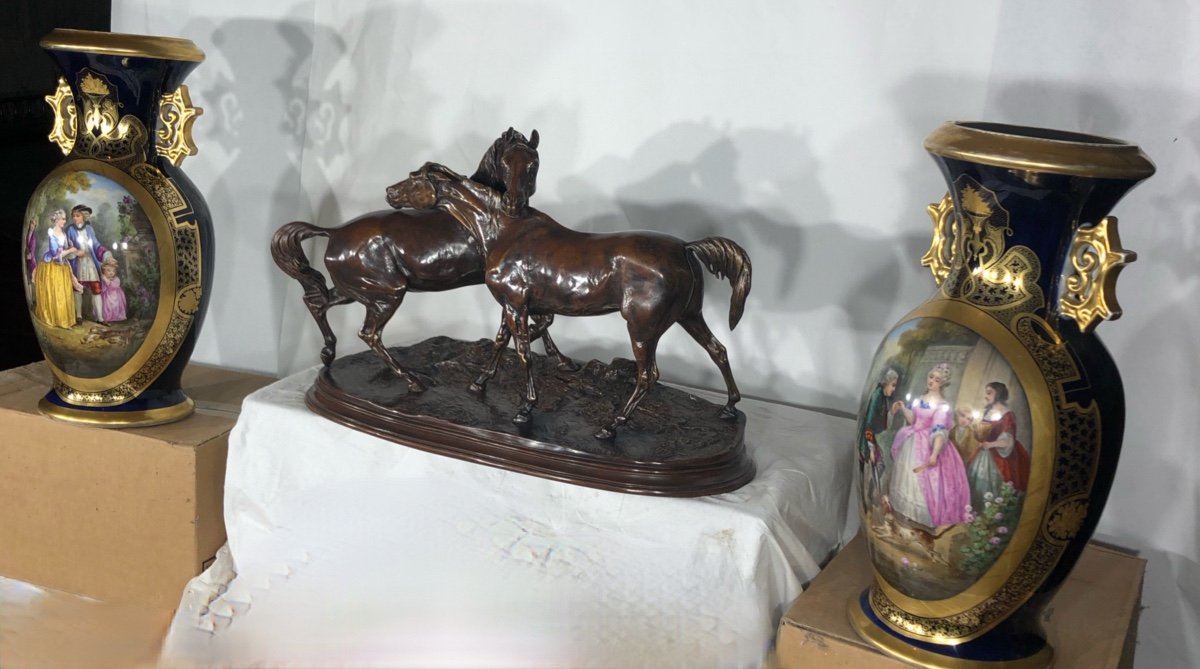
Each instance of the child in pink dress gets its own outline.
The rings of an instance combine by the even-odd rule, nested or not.
[[[101,276],[102,288],[101,292],[102,304],[102,317],[105,322],[113,322],[124,321],[127,317],[126,310],[127,306],[126,297],[121,286],[121,282],[117,274],[117,262],[110,254],[102,265]]]

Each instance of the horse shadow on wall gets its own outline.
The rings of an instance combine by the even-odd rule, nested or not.
[[[754,283],[743,324],[735,333],[716,331],[729,348],[734,371],[746,395],[789,399],[815,406],[849,406],[857,399],[858,379],[838,389],[820,379],[841,374],[829,368],[821,353],[825,345],[845,346],[845,335],[810,328],[805,315],[837,311],[839,322],[855,332],[881,333],[894,318],[904,244],[888,238],[856,234],[851,223],[832,220],[830,200],[820,185],[820,166],[806,138],[793,133],[761,129],[723,130],[705,123],[680,123],[660,131],[632,150],[628,158],[605,156],[579,172],[563,178],[557,189],[562,202],[532,202],[567,226],[591,232],[649,229],[690,240],[716,235],[728,236],[747,249],[754,265]],[[687,340],[669,330],[659,355],[665,379],[699,387],[720,388],[721,380]],[[558,321],[566,349],[576,357],[607,359],[621,355],[625,336],[619,322],[587,324],[588,338],[567,343],[574,326],[566,319]],[[615,187],[612,201],[594,183],[600,175],[640,173],[648,163],[664,166],[634,182]],[[722,282],[709,281],[706,309],[721,309],[730,291]],[[543,182],[553,177],[554,167],[544,150],[542,164]],[[544,144],[552,146],[553,134],[543,129]],[[582,219],[572,217],[575,211],[596,212]],[[815,368],[813,375],[797,373],[799,368]],[[695,155],[680,161],[678,155]]]

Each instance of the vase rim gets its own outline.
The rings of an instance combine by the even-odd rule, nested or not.
[[[205,59],[205,54],[194,42],[185,38],[169,37],[59,28],[53,30],[40,41],[40,47],[49,50],[74,51],[110,55],[165,59],[200,63]]]
[[[1154,174],[1156,166],[1138,146],[1116,139],[1075,132],[999,123],[951,121],[939,126],[925,139],[924,146],[927,151],[938,156],[1027,171],[1053,173],[1094,178],[1142,180]]]

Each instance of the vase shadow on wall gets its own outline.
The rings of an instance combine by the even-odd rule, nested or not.
[[[412,21],[401,8],[375,7],[353,18],[339,30],[312,22],[312,3],[297,5],[279,20],[192,21],[186,30],[210,45],[210,62],[215,70],[204,93],[214,109],[210,140],[223,154],[216,162],[212,194],[214,216],[225,223],[218,238],[217,258],[222,268],[236,268],[237,274],[218,273],[210,334],[216,340],[210,352],[233,366],[287,369],[321,347],[306,310],[286,308],[299,297],[299,287],[267,262],[270,237],[281,222],[304,219],[328,226],[344,223],[342,208],[333,183],[351,159],[385,163],[381,156],[419,155],[427,150],[423,138],[431,125],[427,116],[368,143],[366,149],[345,145],[352,121],[351,106],[353,68],[343,34],[356,34],[366,44],[394,38],[396,31],[419,24],[424,34],[439,27],[424,11]],[[430,96],[431,88],[412,75],[403,82],[407,95]],[[379,177],[377,208],[385,208],[382,193],[392,174]],[[323,253],[323,242],[311,245],[310,256]],[[272,184],[261,184],[263,174],[279,174]]]
[[[1119,323],[1100,334],[1115,358],[1122,360],[1128,408],[1126,436],[1156,434],[1155,443],[1183,444],[1196,432],[1175,418],[1194,415],[1194,397],[1184,392],[1162,393],[1163,380],[1179,376],[1179,361],[1200,359],[1200,346],[1193,337],[1177,336],[1200,326],[1194,306],[1200,298],[1200,283],[1196,282],[1196,255],[1200,250],[1200,119],[1194,116],[1180,127],[1177,109],[1194,109],[1196,102],[1173,90],[1135,85],[1125,88],[1088,89],[1069,82],[1031,80],[1012,83],[1000,88],[992,102],[1004,120],[1036,120],[1107,137],[1122,137],[1146,133],[1146,128],[1172,128],[1170,138],[1142,145],[1159,155],[1185,141],[1192,159],[1168,162],[1157,176],[1136,188],[1122,203],[1124,214],[1120,212],[1122,243],[1139,253],[1140,260],[1122,275],[1117,297],[1136,305]],[[1129,488],[1122,484],[1154,481],[1154,490],[1191,492],[1191,502],[1175,500],[1183,508],[1200,509],[1200,492],[1188,469],[1177,466],[1184,449],[1172,454],[1159,447],[1127,452],[1122,458],[1113,492],[1114,500],[1124,497]],[[1116,537],[1117,544],[1136,545],[1147,537],[1168,536],[1178,531],[1168,525],[1170,514],[1144,513],[1130,516],[1121,526],[1139,528],[1139,537]],[[1179,618],[1155,622],[1168,628],[1179,626]],[[1200,555],[1199,535],[1191,551]],[[1119,505],[1109,515],[1122,513]]]

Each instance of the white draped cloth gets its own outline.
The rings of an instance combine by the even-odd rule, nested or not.
[[[302,400],[316,373],[310,368],[249,396],[230,439],[225,510],[229,540],[215,564],[188,586],[161,655],[163,666],[546,667],[714,667],[759,666],[769,651],[780,616],[806,583],[855,530],[857,520],[849,510],[853,456],[851,420],[748,399],[739,406],[749,415],[745,441],[759,471],[753,482],[733,493],[690,499],[656,498],[589,489],[433,455],[357,432],[309,413]]]

